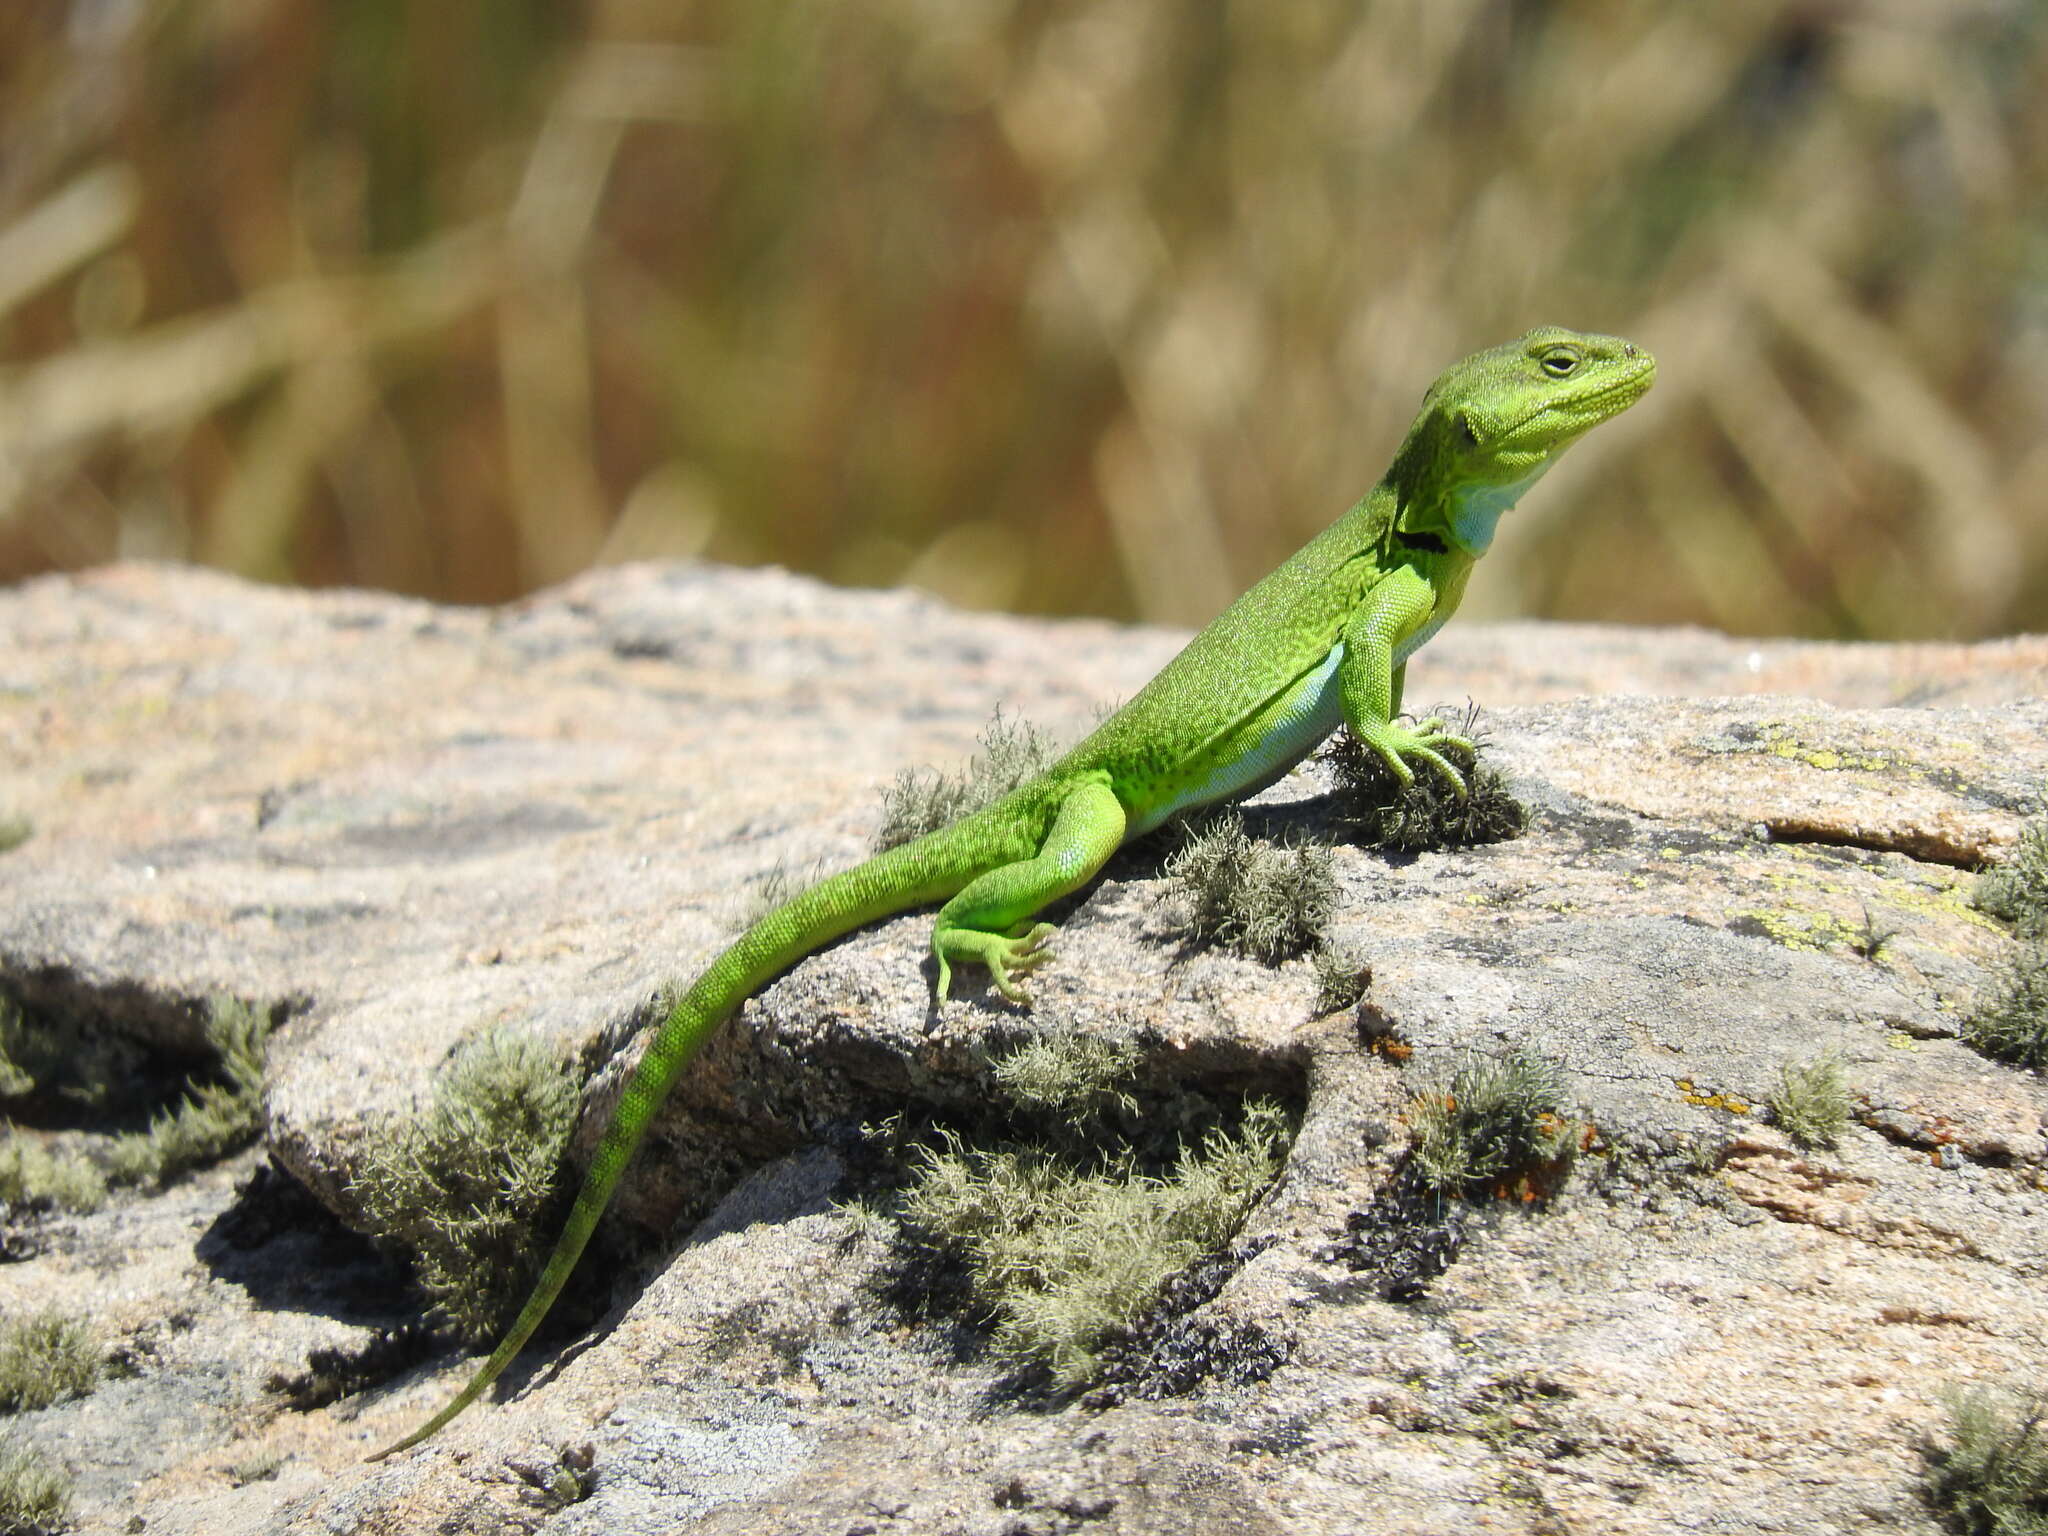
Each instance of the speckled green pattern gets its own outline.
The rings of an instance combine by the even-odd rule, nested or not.
[[[543,1319],[571,1273],[626,1166],[678,1074],[705,1039],[764,980],[854,927],[905,909],[944,900],[932,935],[942,1002],[957,963],[981,964],[1005,997],[1026,1001],[1019,978],[1050,958],[1051,925],[1032,920],[1046,904],[1084,885],[1120,845],[1182,809],[1239,797],[1277,779],[1341,721],[1405,783],[1417,761],[1464,793],[1463,777],[1437,748],[1468,744],[1435,721],[1396,725],[1406,659],[1455,612],[1473,563],[1491,542],[1498,519],[1578,436],[1632,404],[1653,382],[1654,360],[1622,339],[1547,327],[1457,362],[1432,385],[1386,476],[1347,513],[1213,621],[1140,692],[1070,753],[996,804],[812,887],[758,921],[696,980],[655,1034],[618,1104],[565,1227],[534,1291],[511,1329],[455,1401],[379,1457],[424,1441],[485,1391]]]

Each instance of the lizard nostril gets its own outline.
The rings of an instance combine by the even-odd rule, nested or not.
[[[1624,342],[1623,347],[1624,357],[1633,358],[1639,355],[1637,347],[1632,343]]]

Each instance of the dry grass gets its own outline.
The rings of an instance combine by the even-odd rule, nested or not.
[[[920,582],[969,603],[1201,621],[1376,476],[1429,376],[1457,354],[1548,319],[1625,332],[1659,352],[1663,378],[1646,406],[1596,435],[1505,529],[1468,606],[1832,635],[1974,633],[2048,624],[2048,548],[2025,519],[2048,459],[2036,422],[2048,313],[2037,300],[2048,159],[2048,30],[2037,7],[1410,0],[1178,7],[1137,0],[562,6],[543,0],[307,7],[284,0],[165,0],[116,8],[14,7],[0,23],[0,465],[0,578],[127,553],[187,556],[271,579],[358,582],[467,600],[501,598],[599,560],[649,553],[780,561],[848,583]]]

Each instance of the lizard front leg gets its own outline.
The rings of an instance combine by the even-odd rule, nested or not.
[[[1414,729],[1393,724],[1405,679],[1405,663],[1397,667],[1393,659],[1398,647],[1429,620],[1437,602],[1436,590],[1410,567],[1398,567],[1375,584],[1353,612],[1343,631],[1344,652],[1338,668],[1343,717],[1355,738],[1379,755],[1402,784],[1412,783],[1414,773],[1405,759],[1416,758],[1440,772],[1462,799],[1467,792],[1462,773],[1436,749],[1447,745],[1472,750],[1471,740],[1445,730],[1438,719],[1423,720]]]
[[[993,868],[972,881],[940,909],[931,943],[938,962],[937,998],[948,998],[953,962],[972,961],[987,965],[997,989],[1014,1002],[1029,1000],[1015,978],[1051,957],[1046,942],[1056,930],[1052,924],[1030,922],[1034,912],[1087,882],[1124,840],[1127,812],[1105,781],[1079,783],[1062,801],[1052,826],[1036,856]]]

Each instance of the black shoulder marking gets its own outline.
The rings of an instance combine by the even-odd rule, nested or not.
[[[1448,554],[1448,546],[1442,538],[1432,533],[1402,531],[1395,534],[1393,542],[1398,546],[1439,555]]]

